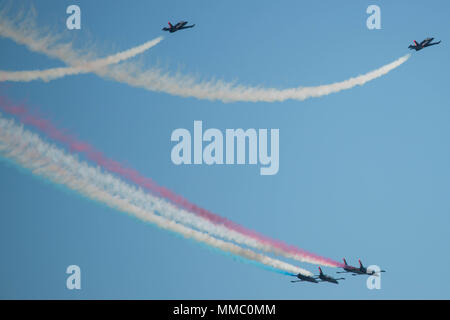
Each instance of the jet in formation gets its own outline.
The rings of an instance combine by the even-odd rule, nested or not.
[[[440,41],[433,43],[431,42],[435,39],[433,38],[428,38],[419,43],[415,40],[414,41],[414,45],[409,45],[409,47],[407,47],[411,50],[415,50],[418,51],[423,49],[423,48],[431,46],[440,44],[442,42]]]
[[[336,284],[339,284],[338,280],[345,280],[345,278],[334,278],[328,275],[324,274],[321,268],[319,266],[319,275],[310,276],[306,276],[301,274],[296,275],[296,277],[300,280],[295,280],[291,281],[292,283],[299,282],[310,282],[315,283],[324,282],[328,282]]]
[[[360,259],[359,261],[359,268],[357,267],[352,266],[348,265],[346,260],[344,257],[343,262],[344,260],[344,266],[342,267],[344,271],[336,273],[350,273],[354,276],[359,275],[375,275],[378,273],[377,271],[373,270],[369,270],[365,267],[363,265]],[[380,270],[379,272],[387,272],[384,270]]]
[[[165,27],[161,30],[165,31],[169,31],[171,33],[184,29],[192,28],[196,25],[195,24],[188,26],[185,25],[189,22],[185,21],[181,21],[172,26],[171,22],[168,22],[169,27]]]

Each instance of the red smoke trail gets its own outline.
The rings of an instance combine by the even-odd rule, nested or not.
[[[272,246],[285,252],[315,259],[317,261],[327,265],[338,267],[342,267],[343,264],[328,258],[322,257],[278,240],[272,239],[242,226],[221,216],[217,215],[190,202],[188,200],[166,188],[158,185],[149,178],[143,177],[136,170],[125,167],[120,163],[108,158],[87,143],[78,140],[74,137],[57,128],[48,120],[43,119],[36,115],[31,113],[24,105],[14,105],[9,100],[4,97],[0,96],[0,109],[6,113],[16,116],[23,123],[34,127],[60,143],[65,145],[71,152],[79,152],[84,154],[86,158],[109,171],[114,173],[153,193],[160,195],[175,204],[217,225],[221,225],[254,239],[263,244]]]

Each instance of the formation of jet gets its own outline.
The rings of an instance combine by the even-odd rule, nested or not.
[[[431,42],[435,39],[433,38],[428,38],[419,43],[414,40],[414,45],[409,45],[409,47],[407,47],[411,50],[415,50],[418,51],[423,49],[423,48],[439,44],[442,42],[440,41],[433,43]]]
[[[319,275],[307,276],[299,274],[295,276],[300,280],[295,280],[291,281],[292,283],[299,282],[308,282],[315,283],[324,282],[328,282],[336,284],[339,284],[338,280],[345,280],[345,278],[335,278],[323,273],[321,267],[319,267]],[[384,270],[377,271],[373,270],[369,270],[362,264],[361,260],[358,260],[360,266],[356,267],[348,265],[346,260],[344,257],[344,266],[342,267],[344,271],[340,272],[339,271],[336,273],[349,273],[354,276],[359,275],[378,275],[378,272],[387,272]]]
[[[189,22],[185,21],[181,21],[174,25],[171,24],[171,22],[168,22],[169,27],[165,27],[161,30],[165,31],[169,31],[171,33],[184,29],[192,28],[196,25],[195,24],[188,26],[185,25]]]
[[[430,46],[437,45],[441,43],[441,41],[436,42],[432,43],[433,39],[435,38],[428,38],[419,43],[415,40],[414,41],[414,45],[409,45],[408,49],[418,51]],[[196,25],[195,24],[187,26],[188,21],[181,21],[172,26],[171,22],[168,22],[169,27],[165,27],[161,29],[164,31],[168,31],[171,33],[184,29],[192,28]]]
[[[324,274],[321,268],[319,266],[319,275],[310,276],[306,276],[301,274],[295,276],[300,280],[294,280],[290,282],[309,282],[313,283],[326,282],[330,282],[338,285],[338,280],[345,280],[345,278],[334,278],[328,275]],[[370,271],[362,264],[361,260],[358,260],[360,266],[356,267],[348,265],[346,260],[344,257],[344,265],[342,268],[344,271],[336,273],[349,273],[354,276],[359,275],[375,275],[379,273],[374,270]],[[414,40],[414,45],[409,45],[409,49],[418,51],[430,46],[437,45],[441,43],[440,41],[433,43],[434,38],[428,38],[419,43]],[[169,31],[171,33],[184,29],[193,28],[195,24],[187,26],[188,21],[181,21],[174,25],[168,22],[169,27],[165,27],[161,30],[165,31]],[[382,270],[378,272],[385,272],[385,270]]]
[[[310,282],[314,283],[325,282],[330,282],[335,284],[339,284],[337,280],[345,280],[345,278],[334,278],[328,275],[324,274],[321,268],[319,266],[319,275],[311,276],[305,276],[301,274],[296,275],[296,277],[300,280],[295,280],[291,281],[292,283],[299,282]]]
[[[363,265],[360,259],[359,262],[360,268],[348,265],[346,260],[344,257],[343,262],[344,260],[344,266],[342,267],[344,271],[342,272],[336,272],[339,273],[351,273],[353,276],[358,275],[375,275],[378,273],[374,270],[370,271],[365,267]],[[385,272],[385,270],[381,270],[380,272]]]

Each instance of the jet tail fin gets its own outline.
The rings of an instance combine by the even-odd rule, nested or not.
[[[413,41],[416,46],[420,46],[419,45],[416,40],[413,40]]]
[[[173,26],[169,20],[168,24],[172,29]]]
[[[343,258],[343,261],[346,266],[348,265],[346,260],[347,259]]]
[[[318,268],[321,275],[323,274],[321,267],[319,266]]]
[[[360,259],[358,261],[361,268],[363,267],[363,265]]]

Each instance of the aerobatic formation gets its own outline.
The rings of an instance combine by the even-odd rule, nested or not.
[[[163,73],[157,68],[143,69],[140,65],[129,62],[121,65],[112,65],[104,62],[100,65],[95,62],[110,61],[109,57],[92,61],[87,58],[97,55],[93,52],[86,54],[73,48],[71,43],[59,43],[60,36],[41,32],[31,21],[21,24],[11,21],[5,14],[0,12],[0,36],[7,38],[26,46],[32,51],[44,54],[49,57],[58,59],[67,64],[69,69],[61,68],[57,70],[5,71],[0,71],[0,81],[20,81],[43,80],[48,81],[69,75],[90,72],[94,73],[99,76],[132,86],[152,91],[165,93],[182,97],[193,97],[198,99],[215,100],[226,102],[280,102],[288,100],[303,100],[320,97],[361,86],[384,75],[397,68],[410,58],[409,53],[375,70],[338,82],[316,86],[300,86],[286,89],[266,88],[259,86],[248,86],[220,80],[198,81],[193,76],[177,74]],[[146,43],[151,47],[161,42],[164,38],[158,37]],[[138,49],[146,46],[145,44],[135,48],[134,55],[144,52]],[[182,21],[177,30],[193,26],[185,26]]]
[[[243,261],[249,261],[258,266],[275,272],[298,277],[298,281],[319,282],[329,282],[336,283],[339,279],[323,274],[322,269],[317,277],[307,270],[271,257],[261,252],[271,253],[301,262],[343,269],[345,273],[375,275],[360,264],[360,268],[348,266],[344,258],[344,264],[306,251],[260,234],[190,203],[184,199],[165,188],[157,186],[155,182],[141,175],[136,171],[108,158],[85,141],[78,140],[71,135],[66,134],[67,130],[59,129],[48,120],[36,116],[23,105],[16,105],[4,97],[0,97],[0,157],[7,159],[26,169],[34,175],[45,178],[56,184],[64,186],[88,198],[118,210],[135,216],[143,221],[152,223],[163,229],[172,231],[194,240],[238,257]],[[32,127],[50,139],[64,146],[66,150],[58,148],[47,142],[39,136],[23,128],[23,124]],[[69,153],[83,154],[88,161],[98,166],[93,168],[89,163],[80,161]],[[3,117],[2,112],[17,119],[22,125]],[[135,187],[144,187],[144,191]]]
[[[75,191],[84,196],[118,210],[135,216],[144,221],[228,253],[269,270],[296,277],[292,282],[326,282],[337,284],[345,278],[336,278],[323,272],[321,266],[343,269],[339,273],[374,276],[386,270],[372,270],[363,266],[360,260],[357,267],[335,261],[265,236],[200,207],[192,203],[134,170],[108,158],[89,144],[66,134],[66,130],[59,129],[50,122],[35,115],[22,105],[16,105],[4,97],[0,97],[0,156],[26,169],[31,173]],[[183,97],[195,97],[199,99],[218,100],[226,102],[241,101],[254,102],[258,101],[271,102],[293,99],[298,100],[324,96],[361,85],[385,75],[407,61],[411,55],[406,55],[373,71],[339,82],[319,86],[278,89],[246,86],[217,81],[198,82],[189,76],[172,76],[153,69],[141,70],[139,66],[129,62],[124,68],[118,64],[145,52],[161,42],[164,38],[158,37],[133,48],[100,59],[88,59],[74,49],[70,43],[62,44],[57,41],[58,37],[41,33],[28,22],[22,24],[10,21],[4,13],[0,13],[0,35],[27,47],[34,52],[39,52],[53,58],[58,58],[68,66],[43,70],[17,71],[0,71],[0,81],[25,82],[38,80],[49,81],[71,75],[91,73],[133,86]],[[317,274],[270,256],[269,254],[319,266]],[[408,48],[417,51],[440,43],[428,38],[420,43],[415,42]],[[182,21],[161,30],[171,33],[195,27]],[[31,132],[24,125],[38,130],[39,134]],[[85,160],[78,160],[77,154],[83,156]],[[62,147],[57,147],[51,142],[58,142]]]

